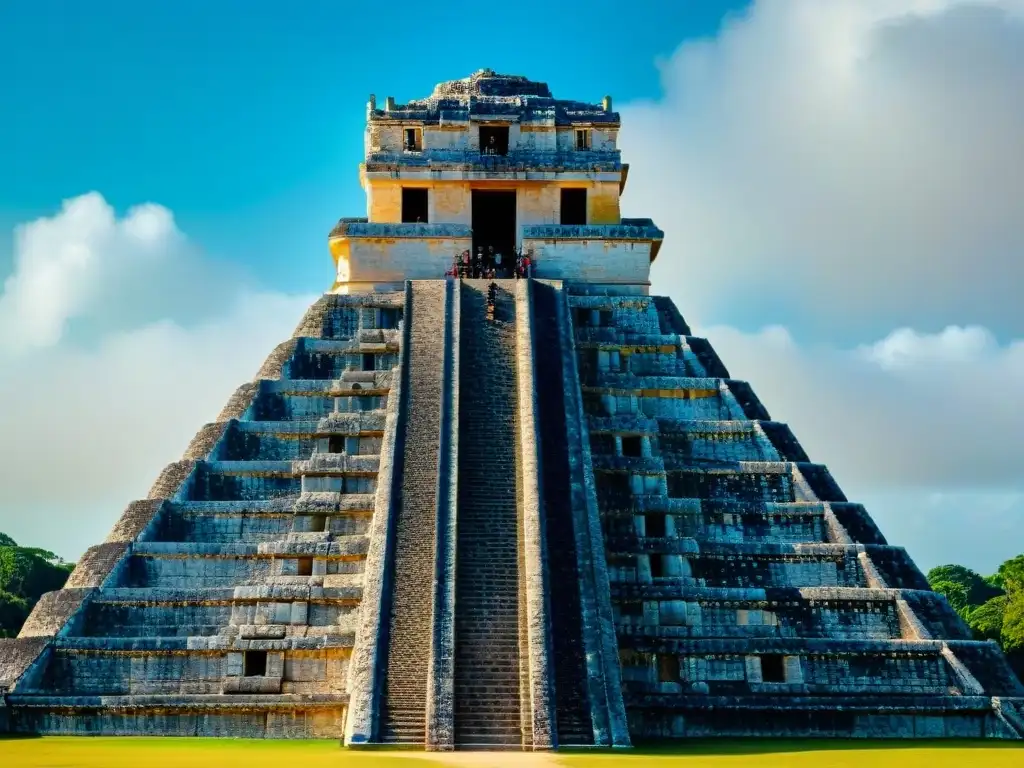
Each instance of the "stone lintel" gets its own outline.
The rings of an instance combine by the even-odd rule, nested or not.
[[[404,238],[427,239],[471,239],[473,229],[467,225],[451,223],[410,223],[370,222],[359,220],[342,219],[330,233],[330,238],[352,238],[391,239]]]

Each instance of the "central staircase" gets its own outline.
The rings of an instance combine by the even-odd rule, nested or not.
[[[611,607],[598,599],[602,545],[590,479],[584,476],[585,431],[575,401],[578,384],[566,299],[560,288],[512,280],[408,281],[394,414],[394,444],[386,449],[391,467],[377,497],[367,562],[367,594],[353,654],[347,744],[399,744],[430,749],[549,749],[557,746],[621,744],[625,729],[618,681],[606,668],[617,661],[613,635],[599,627],[611,627]]]
[[[455,742],[457,747],[520,747],[523,742],[520,714],[520,670],[518,534],[520,484],[518,479],[515,298],[506,289],[484,281],[464,281],[461,288],[461,328],[458,509],[457,528],[455,708]]]

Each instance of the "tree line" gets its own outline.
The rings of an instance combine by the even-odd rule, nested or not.
[[[927,573],[928,582],[933,590],[942,594],[970,628],[977,639],[994,640],[1000,645],[1018,676],[1024,681],[1024,555],[1019,555],[1001,564],[996,573],[985,577],[966,567],[954,564],[938,566]]]
[[[0,638],[16,636],[35,604],[44,593],[62,588],[74,566],[48,550],[20,546],[9,536],[0,532]]]

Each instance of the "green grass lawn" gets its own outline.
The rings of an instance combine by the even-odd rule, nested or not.
[[[969,741],[906,741],[721,739],[717,740],[694,740],[668,746],[641,746],[619,753],[594,753],[558,754],[559,763],[571,768],[667,768],[674,765],[683,768],[806,768],[959,768],[1024,768],[1024,746],[1017,742]]]
[[[713,768],[881,768],[1024,768],[1024,747],[1009,743],[987,742],[864,742],[836,741],[700,740],[667,747],[641,747],[625,751],[560,753],[549,756],[551,763],[571,768],[695,768],[706,766]],[[383,768],[427,768],[444,763],[423,762],[379,751],[353,751],[341,749],[336,741],[293,741],[163,738],[139,738],[47,737],[0,739],[0,765],[4,768],[189,768],[201,766],[259,768],[362,768],[371,766]],[[486,755],[480,765],[488,765]],[[514,756],[504,753],[505,761]]]
[[[5,768],[191,768],[319,768],[329,766],[333,768],[415,768],[429,764],[374,752],[358,752],[340,749],[338,741],[241,740],[227,739],[117,737],[45,737],[0,739],[0,767]]]

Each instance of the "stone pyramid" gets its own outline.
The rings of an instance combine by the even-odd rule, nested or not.
[[[773,421],[746,382],[732,378],[705,339],[694,337],[670,299],[648,296],[648,271],[663,236],[649,221],[618,218],[617,201],[626,175],[613,142],[618,119],[609,106],[554,101],[543,84],[484,70],[408,105],[369,106],[369,149],[363,173],[371,202],[368,220],[343,220],[331,235],[339,282],[310,309],[295,332],[162,474],[146,499],[130,503],[105,542],[87,550],[63,590],[43,596],[17,639],[0,641],[0,727],[14,732],[337,738],[351,745],[404,744],[439,750],[477,746],[543,750],[566,745],[627,746],[638,738],[707,736],[1020,737],[1024,734],[1024,691],[993,642],[978,642],[902,549],[888,544],[863,507],[848,501],[823,465],[812,463],[786,425]],[[526,276],[441,277],[453,257],[487,236],[504,248],[496,199],[472,198],[474,209],[437,221],[398,221],[388,206],[422,206],[423,197],[404,193],[404,174],[427,193],[429,219],[497,180],[516,193],[515,248],[534,257]],[[587,189],[586,223],[549,223],[542,184]],[[503,156],[457,145],[450,134],[497,126],[511,114],[517,130]]]

